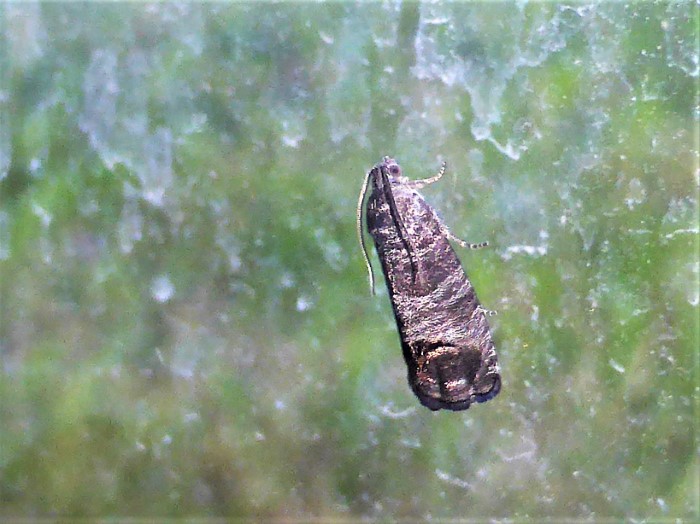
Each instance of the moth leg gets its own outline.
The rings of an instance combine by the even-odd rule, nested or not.
[[[498,311],[494,310],[491,310],[484,308],[480,305],[477,308],[477,310],[481,311],[483,313],[487,316],[494,316],[498,314]]]
[[[486,247],[489,245],[488,242],[473,243],[469,243],[460,239],[456,237],[443,225],[443,231],[446,236],[451,240],[452,240],[461,246],[465,248],[472,249],[478,249]]]
[[[441,223],[443,232],[447,237],[465,248],[472,249],[477,249],[489,246],[487,242],[473,243],[469,243],[454,236],[445,225]],[[444,174],[446,170],[446,161],[443,161],[440,169],[436,175],[426,179],[411,181],[409,183],[413,188],[420,189],[426,185],[431,184],[439,180]]]
[[[440,169],[436,175],[432,177],[424,179],[410,181],[409,184],[412,187],[416,189],[420,189],[426,185],[432,184],[440,179],[444,175],[446,168],[446,163],[447,162],[443,161]]]
[[[416,180],[408,182],[409,185],[414,188],[419,189],[426,185],[431,184],[439,180],[444,174],[446,170],[446,161],[443,161],[440,169],[436,175],[426,179]],[[464,248],[475,249],[483,248],[488,246],[488,242],[473,243],[469,243],[454,236],[444,224],[441,224],[444,233],[449,239],[454,241]]]

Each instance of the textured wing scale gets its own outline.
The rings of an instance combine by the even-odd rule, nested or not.
[[[404,357],[408,366],[408,379],[413,390],[422,403],[431,409],[466,410],[472,402],[483,402],[495,396],[501,387],[496,353],[485,314],[450,242],[447,231],[434,210],[414,188],[415,184],[400,176],[400,169],[394,160],[386,157],[383,162],[375,166],[368,176],[371,191],[367,205],[367,225],[375,244],[382,267],[401,339]]]

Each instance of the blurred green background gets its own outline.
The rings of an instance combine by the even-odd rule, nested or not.
[[[0,4],[0,292],[0,517],[85,516],[225,516],[277,518],[548,519],[693,519],[698,517],[698,100],[698,3],[564,4],[550,3],[396,3],[99,4],[65,3]],[[408,177],[430,177],[446,159],[447,176],[423,191],[456,235],[471,242],[490,241],[485,251],[457,250],[485,306],[500,311],[491,321],[502,367],[503,389],[496,399],[459,413],[428,411],[412,397],[386,290],[371,298],[355,232],[355,206],[363,175],[383,154],[397,157]]]

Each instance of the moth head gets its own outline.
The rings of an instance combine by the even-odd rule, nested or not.
[[[382,163],[382,168],[385,173],[394,178],[397,178],[402,176],[401,168],[396,160],[390,157],[385,156]]]
[[[500,391],[501,379],[496,365],[483,360],[481,351],[475,347],[458,347],[450,345],[431,347],[418,362],[416,370],[409,370],[409,381],[415,393],[423,404],[433,410],[443,409],[458,410],[465,410],[474,402],[484,402],[494,397]]]

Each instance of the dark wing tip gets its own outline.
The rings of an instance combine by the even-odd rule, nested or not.
[[[499,374],[495,373],[483,378],[472,386],[473,393],[466,398],[459,400],[451,400],[447,399],[443,396],[439,397],[432,396],[421,390],[418,384],[412,383],[412,388],[422,405],[423,405],[434,411],[445,409],[453,411],[460,411],[468,409],[472,403],[483,403],[493,398],[500,392],[501,386],[501,379]]]
[[[479,392],[474,395],[474,401],[480,403],[485,402],[495,397],[500,392],[501,386],[501,378],[499,374],[491,374],[483,378],[480,383],[475,385],[475,389],[478,388]]]

